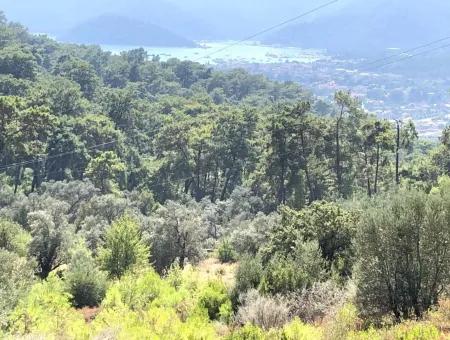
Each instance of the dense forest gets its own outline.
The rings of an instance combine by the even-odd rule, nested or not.
[[[450,127],[436,143],[420,140],[412,121],[384,121],[365,111],[360,101],[350,93],[338,91],[332,104],[318,99],[296,83],[279,83],[238,69],[222,73],[202,64],[173,59],[163,62],[140,48],[114,56],[94,46],[60,44],[44,36],[34,35],[2,16],[0,20],[0,337],[35,339],[315,339],[443,339],[450,330],[450,299]]]

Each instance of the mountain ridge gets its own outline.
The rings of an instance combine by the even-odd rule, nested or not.
[[[158,46],[177,47],[194,47],[195,43],[171,31],[157,25],[128,18],[124,16],[108,15],[101,16],[88,20],[76,26],[68,32],[60,37],[62,41],[78,43],[91,44],[124,45]]]
[[[385,51],[388,48],[407,48],[448,36],[450,32],[446,24],[446,19],[450,12],[450,4],[437,0],[431,0],[426,3],[402,0],[377,1],[356,5],[350,5],[341,11],[330,16],[320,18],[308,23],[304,22],[288,26],[264,38],[264,43],[299,46],[307,48],[316,48],[327,49],[331,52],[362,55]]]

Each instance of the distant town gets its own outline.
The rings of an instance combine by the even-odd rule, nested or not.
[[[336,91],[344,89],[359,97],[367,110],[387,119],[413,119],[422,138],[436,140],[450,120],[450,78],[432,78],[414,77],[386,72],[382,69],[363,71],[358,70],[365,62],[358,60],[341,60],[330,58],[306,63],[296,62],[262,63],[223,60],[217,63],[219,69],[243,68],[255,74],[264,74],[273,80],[299,82],[320,98],[330,100]]]

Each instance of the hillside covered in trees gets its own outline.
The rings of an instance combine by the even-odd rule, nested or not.
[[[238,69],[222,73],[202,64],[172,59],[163,63],[140,48],[114,56],[97,47],[61,44],[43,36],[31,35],[21,26],[0,18],[0,338],[93,339],[440,339],[448,336],[450,321],[450,128],[445,129],[439,143],[424,142],[418,135],[412,121],[384,121],[364,110],[358,99],[346,92],[336,92],[334,103],[321,102],[298,84],[274,82]]]

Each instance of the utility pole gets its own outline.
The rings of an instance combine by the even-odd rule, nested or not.
[[[401,127],[402,121],[400,120],[395,120],[396,124],[397,135],[396,138],[396,184],[399,185],[400,185],[400,176],[399,172],[400,156],[400,150],[401,144],[400,146],[401,138]]]

